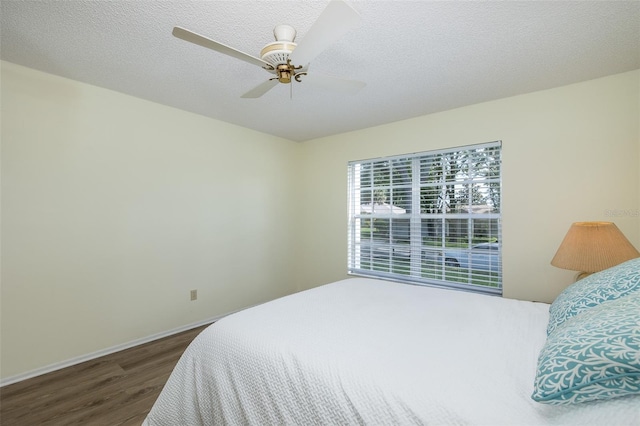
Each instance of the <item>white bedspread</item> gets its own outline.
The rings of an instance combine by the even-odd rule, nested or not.
[[[542,405],[531,400],[537,357],[546,337],[548,305],[454,291],[359,278],[352,278],[289,296],[225,317],[202,332],[189,347],[179,362],[144,424],[150,426],[241,424],[264,425],[360,424],[373,425],[448,424],[506,425],[573,424],[640,424],[640,397],[630,397],[566,407]]]

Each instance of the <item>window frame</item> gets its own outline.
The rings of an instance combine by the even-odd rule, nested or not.
[[[496,295],[502,295],[502,218],[501,209],[502,187],[502,141],[494,142],[348,162],[348,274],[352,275],[384,279],[406,283],[458,289]],[[455,173],[448,172],[437,181],[425,180],[426,173],[431,173],[436,160],[456,155],[467,160],[457,159]],[[497,249],[474,249],[476,237],[475,227],[481,224],[488,229],[488,242],[497,242]],[[465,247],[449,247],[451,235],[449,228],[453,220],[462,233],[467,232]],[[451,265],[444,263],[451,251],[465,254],[468,266],[475,264],[477,268],[458,265],[455,275]],[[437,196],[438,211],[426,211],[421,202],[424,191],[430,191],[431,201],[441,186],[443,191]],[[438,226],[442,235],[440,247],[428,238],[425,244],[425,226]],[[375,184],[376,164],[382,169],[389,163],[387,175],[388,184]],[[474,204],[474,192],[487,201],[487,191],[493,194],[484,212],[475,212],[483,206]],[[375,239],[375,220],[388,228],[388,239]],[[444,188],[452,188],[458,211],[450,211],[448,195]],[[376,202],[376,192],[391,194],[389,204]],[[497,250],[496,258],[474,261],[474,255],[493,253]],[[405,228],[408,222],[409,237],[396,238],[394,233]],[[393,182],[396,164],[400,172],[400,185]],[[466,205],[458,202],[468,196],[467,213],[460,213]],[[485,176],[478,174],[478,164],[484,164]],[[394,197],[402,200],[402,209],[394,205]],[[386,207],[387,211],[375,212],[376,206]],[[473,163],[479,158],[484,158],[485,163]],[[384,265],[384,255],[389,257],[388,265]],[[371,206],[370,211],[364,212],[364,206]],[[404,195],[410,192],[410,202]],[[403,176],[410,175],[410,183]],[[364,239],[363,232],[371,232]],[[456,197],[461,192],[465,197]],[[411,162],[410,171],[406,165]],[[442,166],[442,176],[446,167]]]

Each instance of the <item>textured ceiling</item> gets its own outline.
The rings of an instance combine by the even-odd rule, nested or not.
[[[477,103],[591,79],[640,68],[640,1],[502,1],[498,2],[408,1],[349,1],[362,17],[362,23],[312,61],[310,70],[366,82],[367,86],[354,96],[334,93],[296,82],[290,99],[290,85],[279,85],[260,99],[240,99],[242,94],[272,76],[263,69],[173,37],[171,33],[173,26],[182,26],[257,57],[263,45],[273,40],[273,26],[283,23],[293,25],[298,30],[298,43],[329,1],[26,1],[0,0],[0,58],[7,61],[164,104],[295,141],[303,141]]]

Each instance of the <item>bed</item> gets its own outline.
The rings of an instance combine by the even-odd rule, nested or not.
[[[533,401],[532,396],[540,356],[548,337],[550,305],[429,287],[402,284],[373,279],[351,278],[291,295],[224,317],[203,331],[186,350],[143,424],[147,426],[170,425],[264,425],[363,424],[367,425],[454,424],[502,425],[577,424],[640,424],[640,395],[634,393],[604,400],[556,405]],[[640,356],[636,350],[636,366],[640,366]]]

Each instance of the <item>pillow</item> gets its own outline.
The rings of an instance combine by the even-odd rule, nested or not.
[[[558,405],[606,399],[633,394],[640,394],[640,291],[612,301],[607,301],[576,316],[557,327],[548,337],[539,357],[534,389],[532,398],[539,402]]]
[[[614,300],[631,293],[640,291],[640,258],[636,258],[600,272],[595,273],[567,287],[555,300],[551,305],[549,311],[550,315],[547,330],[547,335],[565,321],[572,317],[605,301]]]

